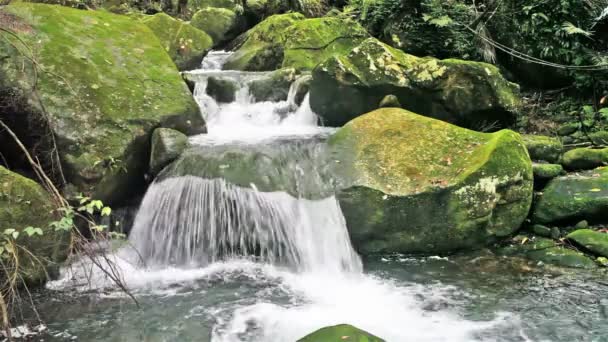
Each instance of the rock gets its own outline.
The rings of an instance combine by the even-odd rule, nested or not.
[[[547,164],[533,163],[533,172],[535,180],[546,181],[557,177],[565,173],[562,166],[558,164]]]
[[[235,101],[236,91],[237,93],[238,85],[233,81],[228,79],[224,79],[215,77],[209,77],[207,81],[207,85],[206,92],[217,101],[223,103],[229,103]]]
[[[339,56],[347,54],[354,48],[370,36],[364,28],[354,21],[336,17],[324,17],[297,21],[286,30],[285,34],[283,67],[291,67],[301,70],[311,70],[320,63],[334,56]]]
[[[182,15],[187,18],[192,18],[194,14],[203,9],[210,8],[217,8],[226,9],[234,12],[239,10],[237,5],[236,0],[188,0],[186,6],[181,10],[183,11]]]
[[[579,246],[584,248],[594,254],[605,257],[608,257],[608,234],[587,229],[579,229],[567,235],[567,239],[574,242]]]
[[[213,45],[213,40],[208,34],[180,20],[175,19],[164,13],[159,13],[155,15],[146,17],[143,21],[157,36],[180,71],[194,69],[200,66],[203,58]]]
[[[517,236],[512,240],[512,244],[498,250],[499,254],[511,256],[520,256],[547,264],[564,267],[579,268],[584,268],[589,269],[597,267],[596,263],[584,254],[577,251],[559,246],[554,240],[538,237]]]
[[[534,234],[539,236],[548,238],[552,238],[552,229],[542,225],[536,224],[532,226],[532,229],[531,229]]]
[[[274,71],[269,77],[254,80],[248,83],[250,93],[256,102],[269,101],[275,102],[287,100],[290,88],[293,82],[298,78],[299,74],[294,68],[287,68]]]
[[[17,131],[22,130],[21,139],[40,149],[41,160],[55,148],[50,142],[40,138],[52,132],[67,181],[77,186],[80,191],[109,205],[114,205],[143,191],[146,185],[144,177],[149,165],[150,135],[158,126],[174,128],[187,134],[205,133],[205,124],[197,105],[170,57],[147,26],[130,18],[101,11],[84,11],[58,6],[40,4],[14,3],[1,9],[2,14],[13,18],[13,29],[24,43],[36,49],[37,65],[44,67],[35,75],[30,61],[3,39],[0,44],[0,94],[0,103],[13,103],[13,107],[0,114],[2,119]],[[26,128],[46,126],[41,132]],[[36,81],[36,92],[31,92]]]
[[[566,123],[559,127],[557,131],[558,135],[563,136],[567,136],[572,134],[578,131],[579,129],[579,123]]]
[[[357,250],[364,255],[390,252],[433,254],[483,246],[515,232],[526,218],[532,199],[532,169],[530,160],[519,134],[505,130],[492,134],[478,133],[400,109],[384,108],[364,115],[350,122],[336,133],[330,140],[337,177],[343,179],[338,196],[349,230],[352,241]]]
[[[581,219],[606,221],[606,216],[605,214],[608,209],[608,168],[600,168],[598,169],[564,176],[556,178],[550,181],[537,201],[532,214],[532,220],[537,223],[545,224],[550,223],[560,223],[566,221],[574,222]]]
[[[608,165],[608,148],[600,149],[582,148],[578,148],[566,152],[563,157],[562,164],[567,170],[586,170],[593,169],[600,166],[604,166]]]
[[[589,228],[589,224],[588,221],[584,220],[579,222],[574,226],[574,229],[585,229]]]
[[[556,240],[560,238],[562,235],[562,233],[560,229],[556,227],[552,227],[554,228],[551,228],[551,238]]]
[[[10,171],[0,165],[0,221],[2,225],[2,230],[13,229],[22,232],[16,242],[40,259],[37,261],[27,252],[19,253],[20,261],[20,275],[27,285],[38,285],[44,283],[47,279],[47,272],[53,273],[53,269],[57,269],[57,263],[65,260],[69,251],[69,234],[65,232],[57,232],[50,228],[49,224],[59,219],[54,209],[52,197],[38,184],[32,180]],[[27,227],[41,228],[43,232],[42,236],[36,235],[29,237],[22,230]]]
[[[322,328],[298,340],[298,342],[341,342],[345,341],[362,342],[384,342],[384,340],[367,332],[350,325],[342,324],[334,326]]]
[[[192,26],[209,34],[213,40],[214,46],[219,46],[233,39],[245,30],[240,17],[233,11],[228,9],[222,8],[209,7],[200,10],[195,13],[190,22]]]
[[[291,14],[275,15],[267,19],[247,32],[247,39],[228,60],[224,66],[225,69],[229,69],[253,71],[266,71],[290,67],[299,70],[311,70],[320,63],[331,57],[347,53],[370,35],[354,21],[335,17],[305,19],[301,14],[293,13]]]
[[[549,163],[557,163],[559,160],[563,152],[563,145],[560,139],[546,136],[534,135],[522,135],[522,136],[532,160],[539,161],[545,161]]]
[[[490,129],[515,123],[517,109],[521,102],[518,87],[504,79],[497,68],[489,64],[456,60],[439,60],[432,58],[419,58],[399,51],[372,38],[365,41],[346,56],[333,57],[314,68],[311,89],[311,108],[330,126],[340,126],[352,119],[375,108],[386,95],[391,94],[396,96],[403,107],[412,111],[462,126],[477,129]]]
[[[247,32],[245,41],[226,62],[223,69],[251,71],[269,71],[277,69],[282,65],[284,54],[284,45],[287,28],[297,22],[306,18],[300,13],[288,13],[290,14],[275,15],[268,18]]]
[[[187,136],[180,132],[172,129],[164,128],[159,128],[154,131],[152,135],[150,165],[150,171],[153,176],[157,175],[162,169],[170,163],[178,158],[189,145],[188,138]]]
[[[589,139],[596,145],[603,146],[608,145],[608,131],[599,131],[597,132],[589,133]]]
[[[395,95],[390,94],[390,95],[385,96],[381,101],[379,105],[379,108],[400,108],[402,107],[398,99]]]

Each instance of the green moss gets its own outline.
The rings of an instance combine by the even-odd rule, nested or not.
[[[600,149],[578,148],[566,152],[563,157],[562,163],[565,168],[571,170],[586,170],[593,169],[600,166],[604,166],[608,165],[608,148]]]
[[[597,268],[597,264],[583,253],[570,249],[562,247],[554,247],[540,250],[527,253],[526,256],[530,259],[549,264],[565,267],[590,269]]]
[[[520,137],[516,133],[506,130],[491,134],[475,132],[399,109],[385,108],[364,115],[350,122],[336,133],[329,141],[339,162],[336,171],[344,181],[339,197],[353,241],[363,254],[393,252],[436,253],[483,245],[494,239],[508,235],[518,229],[530,208],[532,193],[532,170],[530,161]]]
[[[563,152],[563,145],[560,139],[546,136],[532,135],[522,135],[523,138],[532,160],[543,161],[554,163],[558,162]]]
[[[0,43],[0,49],[11,57],[0,60],[0,86],[11,89],[36,105],[43,104],[48,115],[69,180],[86,192],[96,185],[104,182],[105,189],[98,187],[100,199],[107,203],[142,183],[146,167],[149,144],[149,135],[155,126],[167,125],[188,133],[204,132],[204,124],[198,107],[168,54],[147,26],[129,18],[101,11],[85,11],[51,5],[14,3],[1,10],[14,16],[19,23],[18,36],[29,46],[25,48],[6,34],[6,39],[15,43],[23,53],[31,49],[44,70],[35,77],[31,62],[3,39]],[[37,94],[30,92],[35,79]],[[37,110],[38,120],[44,115]]]
[[[384,340],[371,334],[350,325],[343,324],[334,326],[322,328],[298,340],[298,342],[344,342],[342,341],[351,342],[384,342]]]
[[[164,13],[159,13],[153,16],[145,17],[143,21],[155,34],[159,39],[177,66],[179,70],[187,70],[195,68],[199,66],[204,56],[211,48],[213,44],[212,38],[206,33],[180,20],[175,19]]]
[[[56,232],[48,227],[50,223],[56,220],[52,197],[44,191],[42,187],[34,181],[12,172],[0,166],[0,231],[7,229],[15,229],[19,231],[27,227],[42,228],[43,236],[28,237],[23,233],[16,242],[37,257],[38,260],[33,259],[30,254],[24,252],[20,257],[20,274],[28,285],[43,283],[47,278],[46,268],[57,267],[56,263],[64,260],[68,252],[68,240],[69,234]]]
[[[557,177],[565,173],[562,166],[558,164],[547,164],[533,163],[533,171],[535,180],[549,180]]]
[[[540,223],[549,223],[567,221],[573,221],[582,219],[597,220],[601,220],[605,221],[605,214],[608,209],[608,168],[600,168],[595,170],[572,174],[551,180],[537,200],[535,206],[532,216],[533,221]]]
[[[515,115],[521,103],[517,86],[505,80],[494,66],[482,63],[454,60],[439,60],[432,58],[419,58],[390,47],[371,37],[346,55],[329,58],[314,69],[311,90],[311,107],[331,126],[341,126],[353,118],[374,109],[387,94],[395,95],[404,108],[419,113],[463,126],[478,129],[488,126],[505,126],[515,122]]]
[[[568,234],[566,238],[574,242],[579,246],[597,255],[601,256],[608,257],[608,234],[588,229],[580,229]]]
[[[286,29],[296,22],[306,18],[300,13],[288,13],[290,14],[273,15],[254,27],[246,33],[247,37],[243,44],[226,62],[224,69],[254,71],[265,71],[278,69],[282,63],[284,54],[284,50],[283,45],[285,41]]]
[[[213,41],[216,46],[233,38],[239,33],[234,31],[238,25],[238,18],[235,12],[230,9],[209,7],[197,11],[192,18],[191,25],[209,34],[213,39]]]

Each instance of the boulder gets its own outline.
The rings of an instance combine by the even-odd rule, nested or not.
[[[298,342],[342,342],[346,341],[359,342],[384,342],[384,340],[367,332],[350,325],[344,324],[322,328],[298,340]]]
[[[551,164],[537,163],[533,163],[533,172],[535,180],[542,181],[546,181],[557,177],[564,174],[563,167],[559,164]]]
[[[30,149],[43,157],[53,151],[58,153],[67,181],[77,186],[79,190],[110,205],[114,205],[142,191],[146,184],[144,177],[149,165],[150,135],[158,126],[174,128],[187,134],[205,133],[205,124],[199,109],[173,62],[151,30],[144,24],[130,18],[101,11],[84,11],[54,5],[14,3],[1,9],[0,14],[12,18],[12,25],[7,28],[13,31],[22,42],[9,37],[0,41],[0,103],[9,103],[9,109],[0,113],[0,117],[18,132]],[[35,50],[37,67],[33,66],[27,52],[30,48]],[[56,145],[41,138],[52,136]],[[42,127],[43,134],[27,127]]]
[[[402,108],[401,104],[396,96],[391,94],[392,95],[386,95],[379,104],[379,108]]]
[[[253,71],[264,71],[290,67],[300,70],[311,70],[320,63],[331,57],[347,53],[365,39],[369,37],[368,33],[358,24],[351,20],[333,17],[306,19],[300,14],[289,14],[272,16],[250,30],[247,34],[247,40],[228,60],[224,67],[230,69]]]
[[[522,136],[532,160],[537,161],[545,161],[549,163],[558,163],[563,152],[563,145],[560,139],[546,136],[536,135],[522,135]]]
[[[234,101],[236,97],[236,93],[238,89],[238,85],[233,81],[229,79],[225,79],[214,77],[209,77],[207,80],[207,84],[206,93],[210,96],[214,98],[218,102],[225,103],[229,103]]]
[[[288,100],[289,91],[291,86],[300,75],[294,68],[285,68],[275,71],[268,77],[253,80],[248,83],[250,93],[256,102],[269,101],[275,102]]]
[[[532,220],[537,223],[555,223],[570,222],[575,223],[582,219],[607,222],[606,212],[608,211],[608,168],[599,168],[599,169],[568,175],[556,178],[550,181],[537,200],[532,215]]]
[[[518,230],[527,215],[531,204],[533,179],[531,163],[521,137],[516,133],[506,130],[491,134],[475,132],[401,109],[385,108],[364,115],[350,122],[330,138],[330,144],[333,155],[336,175],[342,180],[338,196],[355,249],[364,255],[395,252],[433,254],[480,247],[507,236]]]
[[[157,175],[162,169],[170,163],[178,158],[182,153],[189,146],[188,137],[182,133],[173,129],[163,128],[159,128],[153,131],[151,146],[150,171],[153,176]]]
[[[348,55],[332,57],[314,68],[311,89],[311,108],[330,126],[340,126],[352,119],[375,108],[385,96],[391,94],[396,96],[403,107],[414,112],[439,119],[465,127],[481,130],[486,130],[513,124],[516,119],[516,113],[521,101],[518,86],[505,80],[496,67],[488,64],[450,59],[419,58],[395,49],[372,38],[365,41]]]
[[[605,257],[608,257],[608,234],[603,232],[594,231],[589,229],[579,229],[567,235],[567,239],[574,242],[577,245],[594,254]]]
[[[246,37],[245,41],[226,62],[223,69],[235,70],[254,71],[269,71],[277,69],[281,66],[284,56],[284,45],[287,28],[297,22],[306,18],[300,13],[288,13],[290,14],[274,15],[268,18],[245,33]]]
[[[236,0],[188,0],[186,6],[181,10],[183,11],[182,15],[187,18],[192,18],[192,16],[200,10],[208,8],[220,8],[229,10],[234,12],[238,10]]]
[[[587,170],[596,168],[600,166],[604,166],[608,165],[608,148],[600,149],[582,148],[578,148],[566,152],[563,157],[562,164],[567,170]]]
[[[205,32],[211,36],[213,40],[214,46],[219,46],[233,39],[244,30],[242,20],[234,11],[224,8],[207,7],[196,12],[192,18],[190,24],[194,27]]]
[[[555,241],[550,239],[539,237],[529,237],[520,235],[512,239],[511,244],[499,249],[498,253],[502,255],[513,256],[520,256],[546,264],[564,267],[590,269],[597,268],[597,264],[590,258],[581,252],[561,246]]]
[[[208,34],[194,27],[187,23],[172,17],[164,13],[159,13],[155,15],[146,17],[142,20],[155,34],[159,39],[167,52],[172,58],[180,71],[194,69],[200,66],[204,57],[213,45],[213,40]]]
[[[19,253],[20,263],[19,274],[28,285],[37,285],[47,281],[47,275],[58,269],[57,263],[66,259],[69,249],[69,234],[65,232],[57,232],[48,225],[59,218],[55,211],[53,198],[38,184],[32,180],[10,171],[0,165],[0,227],[3,233],[6,229],[13,229],[21,233],[16,241],[18,245],[35,255],[38,260],[33,259],[30,254],[24,251]],[[23,230],[28,227],[39,228],[43,231],[42,235],[28,236]]]

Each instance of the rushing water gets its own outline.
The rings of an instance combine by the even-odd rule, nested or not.
[[[323,326],[349,322],[391,341],[604,341],[608,340],[606,286],[600,275],[545,270],[527,262],[481,254],[475,256],[444,258],[408,258],[397,256],[362,261],[352,248],[338,201],[326,191],[332,186],[316,154],[331,129],[319,127],[306,98],[300,107],[294,101],[299,83],[295,82],[285,102],[256,102],[249,95],[247,83],[268,74],[220,71],[226,53],[215,52],[204,61],[203,69],[190,73],[197,81],[195,94],[208,122],[209,134],[192,138],[193,149],[151,185],[142,203],[127,245],[108,256],[120,271],[125,284],[139,301],[139,308],[90,263],[83,259],[62,270],[62,278],[47,285],[52,290],[40,296],[39,310],[49,329],[40,338],[46,341],[76,340],[87,341],[138,341],[291,342]],[[235,102],[220,105],[206,94],[207,77],[228,78],[240,84]],[[229,182],[220,175],[229,175],[242,182]],[[199,156],[203,163],[190,162]]]

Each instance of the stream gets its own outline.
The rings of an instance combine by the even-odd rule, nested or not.
[[[308,104],[308,94],[299,106],[295,100],[300,82],[294,82],[285,101],[256,103],[249,94],[248,83],[269,74],[220,70],[227,52],[211,52],[200,69],[189,73],[196,81],[195,96],[206,118],[209,134],[191,137],[192,148],[186,153],[207,158],[202,165],[179,160],[174,168],[165,170],[149,188],[138,212],[126,246],[114,251],[108,258],[118,266],[125,283],[139,301],[139,307],[114,285],[95,267],[84,259],[62,270],[60,279],[47,284],[47,290],[34,296],[46,329],[32,339],[43,341],[162,341],[265,342],[294,341],[323,326],[349,323],[392,342],[464,341],[608,341],[608,282],[593,272],[551,268],[523,260],[497,257],[488,252],[442,257],[380,256],[362,260],[352,247],[338,201],[330,192],[335,183],[322,163],[324,141],[336,129],[318,126],[318,120]],[[228,79],[239,85],[234,102],[218,103],[206,93],[208,77]],[[235,179],[247,179],[237,185],[215,176],[236,168]],[[237,167],[240,156],[251,157],[252,163]],[[265,191],[266,186],[284,191]],[[243,173],[238,167],[250,167]]]

